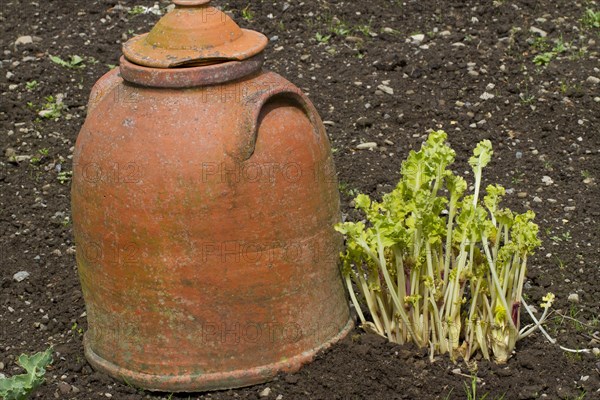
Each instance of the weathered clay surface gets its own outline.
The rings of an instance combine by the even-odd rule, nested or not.
[[[284,79],[270,71],[218,86],[203,86],[184,90],[144,87],[128,84],[114,70],[102,79],[92,94],[92,108],[75,147],[72,197],[74,232],[79,249],[77,260],[87,309],[89,329],[85,338],[86,355],[93,366],[144,388],[169,391],[229,388],[263,381],[282,371],[295,370],[348,328],[348,311],[337,267],[340,239],[331,228],[340,216],[337,186],[329,145],[322,123],[308,99]]]

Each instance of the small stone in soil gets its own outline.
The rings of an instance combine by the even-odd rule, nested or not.
[[[16,48],[16,46],[21,45],[32,44],[33,42],[33,37],[28,35],[25,36],[21,36],[18,38],[17,39],[14,44]]]
[[[392,95],[394,94],[394,92],[393,88],[390,87],[385,85],[380,85],[376,88],[387,94]]]
[[[377,148],[377,143],[373,142],[368,142],[366,143],[362,143],[356,146],[356,148],[360,150],[371,149]]]
[[[30,273],[26,271],[19,271],[13,275],[13,279],[18,282],[21,282],[26,279],[30,276]]]
[[[543,390],[543,387],[538,385],[529,385],[531,386],[526,386],[521,389],[518,395],[518,399],[521,400],[525,400],[534,399],[538,398],[538,394]]]
[[[568,301],[572,303],[579,303],[580,299],[579,300],[579,295],[576,293],[571,293],[568,297]]]
[[[547,32],[541,29],[534,26],[533,25],[530,29],[530,32],[535,33],[542,37],[546,37],[547,36]]]
[[[270,395],[271,391],[272,390],[268,387],[266,388],[260,392],[259,397],[264,398],[268,397]]]
[[[425,35],[423,34],[415,34],[417,35],[412,35],[411,38],[413,44],[417,44],[417,45],[422,43],[425,38]]]
[[[60,392],[64,395],[68,394],[71,390],[71,386],[66,382],[61,382],[58,384],[58,388]]]
[[[373,125],[373,121],[370,119],[366,117],[361,117],[357,119],[356,124],[359,127],[369,127]]]
[[[4,153],[5,157],[9,159],[15,157],[16,155],[17,154],[15,149],[9,147],[9,148],[6,149]]]
[[[548,186],[552,185],[555,182],[548,176],[543,176],[542,181],[544,183]]]
[[[600,78],[593,76],[589,76],[586,80],[587,83],[594,84],[599,84],[600,82]]]

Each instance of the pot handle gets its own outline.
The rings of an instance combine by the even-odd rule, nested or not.
[[[243,101],[245,110],[245,114],[241,121],[241,131],[245,133],[245,142],[238,153],[237,153],[242,162],[248,160],[254,153],[258,132],[260,116],[262,111],[266,105],[273,101],[280,99],[286,100],[303,111],[313,127],[313,130],[319,141],[326,138],[326,134],[325,129],[316,109],[310,100],[303,94],[301,90],[290,83],[286,85],[279,84],[274,87],[264,87],[245,97]]]

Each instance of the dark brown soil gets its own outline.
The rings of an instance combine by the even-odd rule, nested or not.
[[[378,197],[396,184],[402,159],[422,142],[428,129],[445,128],[458,155],[457,171],[467,171],[466,160],[477,141],[488,137],[495,146],[495,158],[486,175],[489,182],[498,182],[509,188],[508,204],[518,211],[534,209],[544,245],[531,260],[526,296],[535,305],[548,290],[558,295],[555,310],[547,329],[564,346],[577,349],[599,347],[600,315],[600,189],[600,95],[599,30],[581,23],[586,8],[600,11],[597,1],[537,0],[459,0],[283,1],[266,0],[250,3],[251,21],[241,16],[247,1],[214,1],[227,9],[242,26],[265,32],[271,39],[266,67],[285,76],[310,95],[326,123],[335,153],[344,213],[349,220],[361,217],[351,207],[352,196],[360,191]],[[116,382],[88,367],[83,354],[81,332],[86,329],[85,308],[76,272],[70,219],[68,174],[74,141],[86,115],[87,96],[93,83],[119,60],[121,42],[134,34],[147,31],[159,17],[155,15],[130,15],[126,9],[135,5],[153,6],[154,1],[74,0],[21,1],[3,0],[0,4],[0,297],[0,372],[9,376],[19,372],[14,358],[55,346],[55,361],[47,375],[47,381],[36,393],[36,398],[120,399],[169,398],[169,394],[150,394]],[[453,364],[441,356],[431,365],[424,351],[382,342],[380,338],[357,331],[297,373],[266,384],[238,390],[192,395],[188,398],[257,398],[268,386],[271,399],[463,399],[472,373],[464,364]],[[537,334],[519,343],[516,353],[503,368],[480,360],[477,371],[479,395],[488,394],[488,399],[597,399],[600,391],[600,358],[590,353],[566,353]],[[62,95],[66,108],[57,120],[38,117],[49,96]],[[71,70],[53,63],[48,55],[84,57],[86,67]],[[536,66],[533,58],[554,48],[560,39],[566,48],[544,66]],[[30,277],[18,283],[12,278],[18,271],[29,271]],[[377,142],[375,150],[356,150],[361,142]],[[31,35],[34,43],[15,45],[17,37]],[[542,29],[548,36],[543,40],[530,27]],[[15,163],[14,155],[37,157]],[[420,44],[410,36],[425,34]]]

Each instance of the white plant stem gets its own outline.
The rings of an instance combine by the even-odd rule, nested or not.
[[[551,337],[542,325],[545,319],[548,312],[548,308],[546,308],[541,318],[538,320],[524,300],[522,300],[522,303],[535,324],[534,327],[522,335],[519,335],[519,340],[527,336],[536,329],[540,330],[548,340],[551,344],[557,344],[557,340]],[[559,348],[564,351],[575,353],[588,353],[592,350],[588,349],[572,349],[564,347],[559,344]]]

